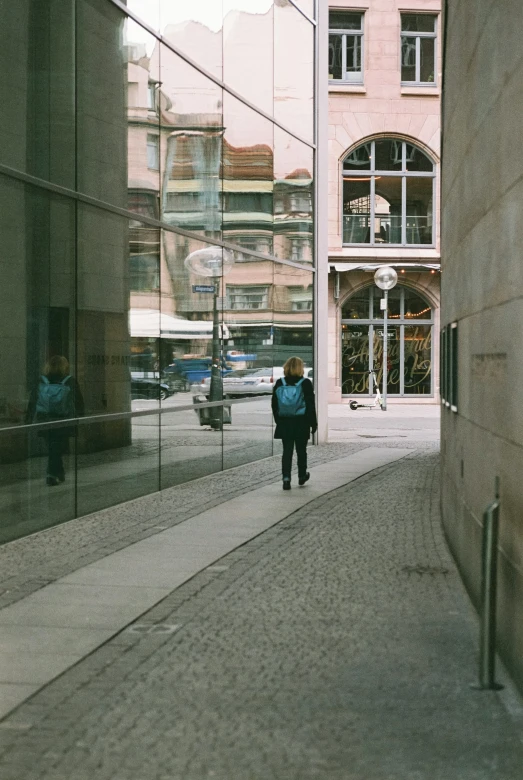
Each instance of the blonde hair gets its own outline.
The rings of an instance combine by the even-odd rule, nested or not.
[[[284,376],[287,377],[293,376],[294,377],[302,377],[304,373],[304,363],[301,358],[295,356],[288,359],[283,366]]]
[[[58,375],[64,377],[69,374],[69,363],[67,359],[63,356],[58,355],[54,355],[46,362],[43,373],[47,376],[51,374]]]

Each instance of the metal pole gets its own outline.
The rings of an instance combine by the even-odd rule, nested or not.
[[[383,338],[383,382],[382,405],[382,410],[386,412],[387,406],[387,349],[388,345],[387,330],[388,300],[388,291],[384,289],[384,298],[385,302],[384,315]]]
[[[496,625],[497,564],[497,552],[500,503],[498,498],[488,506],[483,516],[482,569],[480,632],[479,689],[498,690],[504,687],[495,682]]]
[[[212,360],[210,384],[209,397],[210,402],[223,400],[220,353],[220,343],[219,324],[217,300],[219,288],[219,280],[216,278],[213,299],[213,325],[212,348]],[[217,430],[221,430],[223,423],[223,407],[210,407],[210,423],[211,427]]]

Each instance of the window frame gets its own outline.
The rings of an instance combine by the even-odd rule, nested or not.
[[[438,52],[437,48],[438,30],[438,13],[419,13],[415,11],[402,11],[400,14],[400,78],[401,86],[438,87]],[[434,77],[433,81],[421,81],[420,77],[421,65],[421,38],[433,39],[434,55]],[[415,80],[411,81],[407,81],[402,79],[403,57],[403,38],[415,38]],[[434,32],[407,31],[403,31],[402,18],[405,15],[428,16],[434,18]]]
[[[270,308],[270,284],[232,285],[226,284],[226,308],[230,311],[263,311]],[[261,295],[260,306],[243,305],[241,306],[233,305],[233,296],[242,296],[247,299],[245,303],[250,304],[249,295]]]
[[[370,141],[362,142],[343,158],[341,169],[341,228],[342,246],[375,247],[389,248],[393,247],[412,248],[436,248],[436,198],[437,194],[436,183],[437,173],[436,164],[422,148],[412,141],[391,136],[384,136]],[[376,242],[373,230],[370,234],[371,242],[348,242],[344,241],[345,229],[345,215],[343,210],[344,194],[344,180],[346,176],[370,181],[369,208],[369,224],[374,226],[376,217],[375,202],[376,194],[375,187],[376,179],[388,177],[401,179],[401,243],[383,242]],[[432,179],[431,213],[427,212],[427,217],[431,217],[432,239],[429,243],[407,243],[407,182],[408,178],[427,178]],[[381,170],[375,168],[376,153],[375,148],[376,141],[386,141],[393,140],[402,144],[402,161],[401,170]],[[432,164],[432,171],[407,171],[407,146],[411,146],[423,154]],[[369,169],[361,170],[345,169],[345,160],[361,147],[370,148],[371,161]]]
[[[398,328],[400,332],[400,365],[403,369],[400,375],[400,392],[392,394],[392,397],[417,399],[423,398],[434,398],[436,385],[436,376],[434,363],[435,351],[435,339],[436,329],[435,308],[426,297],[423,291],[409,285],[404,284],[399,280],[396,289],[400,291],[400,314],[393,319],[388,318],[388,326]],[[430,327],[431,342],[430,355],[431,364],[430,393],[425,394],[409,393],[405,392],[405,379],[404,375],[405,355],[405,328],[416,326]],[[373,341],[375,329],[383,328],[383,319],[373,313],[378,310],[374,302],[381,299],[382,294],[374,284],[370,284],[346,297],[340,308],[340,325],[358,326],[367,327],[369,344],[368,355],[368,369],[372,370],[374,363]],[[405,311],[405,297],[407,292],[412,292],[420,298],[430,309],[430,317],[424,319],[412,318],[407,317]],[[367,317],[361,317],[349,318],[343,317],[343,309],[353,296],[363,292],[368,295]],[[343,355],[343,339],[340,339],[340,368],[342,367]],[[342,398],[349,398],[353,393],[344,393],[342,388]],[[371,398],[374,393],[369,389],[368,394]]]
[[[364,82],[364,24],[365,12],[360,10],[350,11],[347,9],[342,9],[335,11],[338,13],[344,13],[353,15],[358,14],[361,19],[361,27],[359,30],[351,29],[335,29],[328,27],[329,47],[331,36],[337,36],[342,38],[342,73],[345,77],[340,79],[330,78],[328,80],[330,85],[354,85],[361,86]],[[347,36],[359,37],[360,64],[359,77],[352,79],[346,78],[347,74]],[[359,72],[354,71],[355,74]]]
[[[159,134],[147,132],[146,140],[146,144],[147,166],[148,170],[152,170],[159,171],[160,167],[160,138]],[[156,163],[155,165],[150,164],[149,150],[154,148],[155,151]],[[152,140],[154,138],[154,145],[153,147]]]

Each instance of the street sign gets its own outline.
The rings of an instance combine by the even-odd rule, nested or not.
[[[193,285],[192,287],[192,291],[194,292],[205,293],[213,293],[213,295],[216,291],[216,287],[213,285]]]

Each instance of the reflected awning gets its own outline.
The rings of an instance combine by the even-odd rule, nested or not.
[[[213,334],[213,321],[192,321],[163,313],[156,310],[144,309],[130,309],[129,314],[129,325],[131,337],[156,338],[167,338],[175,340],[211,339]],[[223,338],[229,338],[228,327],[223,325],[224,332],[219,334]]]
[[[425,270],[429,271],[436,270],[440,270],[440,263],[422,263],[400,262],[389,262],[384,260],[383,262],[379,263],[340,261],[329,262],[329,271],[334,270],[340,272],[355,271],[357,270],[369,272],[373,272],[383,265],[402,268],[406,270],[421,271]]]

